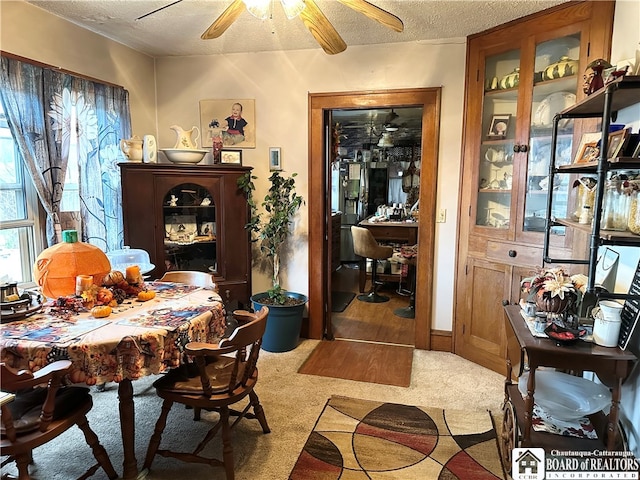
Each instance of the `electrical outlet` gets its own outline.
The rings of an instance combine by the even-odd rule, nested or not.
[[[442,208],[443,209],[440,209],[438,214],[437,223],[445,223],[446,221],[446,209]]]

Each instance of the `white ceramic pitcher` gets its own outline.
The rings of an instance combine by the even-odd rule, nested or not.
[[[593,338],[594,342],[598,345],[606,347],[613,347],[617,346],[621,323],[621,314],[623,307],[620,303],[609,300],[600,300],[596,308],[593,309],[592,314],[594,319]]]
[[[198,127],[194,126],[189,130],[185,130],[181,127],[177,125],[173,125],[169,128],[176,132],[176,143],[173,149],[197,149],[197,141],[200,135]]]

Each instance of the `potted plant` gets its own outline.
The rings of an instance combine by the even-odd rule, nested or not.
[[[298,343],[304,307],[308,299],[305,295],[284,290],[280,283],[280,267],[281,251],[291,233],[291,226],[294,215],[305,201],[295,191],[295,172],[289,177],[283,177],[279,171],[274,171],[269,179],[270,187],[261,204],[264,213],[258,213],[258,205],[253,196],[255,189],[253,181],[257,178],[248,172],[238,179],[238,185],[246,194],[250,211],[249,221],[245,227],[251,232],[252,241],[258,242],[260,250],[269,262],[272,276],[272,288],[265,292],[255,294],[251,298],[255,311],[265,304],[270,310],[262,345],[263,349],[273,352],[282,352],[292,350]]]

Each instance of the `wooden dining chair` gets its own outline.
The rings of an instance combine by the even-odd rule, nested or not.
[[[92,450],[97,463],[89,468],[81,478],[92,476],[101,466],[111,480],[118,477],[104,447],[100,444],[97,436],[89,426],[86,415],[92,409],[92,399],[88,388],[75,386],[61,387],[62,378],[70,371],[71,363],[68,359],[51,363],[33,374],[27,371],[18,372],[4,363],[0,363],[0,385],[3,392],[9,392],[14,394],[13,400],[1,405],[1,430],[0,451],[9,457],[1,464],[4,465],[15,460],[18,470],[18,480],[30,480],[28,465],[33,462],[32,452],[34,448],[44,445],[75,425],[79,427]]]
[[[217,291],[217,287],[213,279],[212,274],[199,271],[167,271],[158,281],[181,283],[212,289]]]
[[[159,417],[149,443],[143,468],[150,469],[156,454],[166,457],[173,457],[185,462],[202,463],[215,467],[224,467],[227,480],[234,480],[234,467],[231,431],[242,418],[257,419],[264,433],[270,432],[263,409],[254,390],[258,377],[257,363],[268,314],[268,307],[264,307],[256,313],[239,310],[233,312],[239,325],[230,336],[215,344],[192,342],[185,346],[186,354],[193,358],[194,363],[187,363],[176,369],[172,370],[153,384],[158,395],[164,399]],[[179,403],[191,407],[196,411],[204,410],[218,412],[219,418],[192,452],[180,452],[159,448],[168,415],[174,403]],[[213,439],[220,430],[222,439],[222,460],[200,455],[205,446]],[[248,400],[241,411],[229,408],[248,396]],[[232,424],[228,424],[230,415],[236,417]]]

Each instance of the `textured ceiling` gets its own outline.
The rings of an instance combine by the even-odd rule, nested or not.
[[[320,48],[299,19],[287,20],[278,1],[272,2],[272,18],[262,21],[245,11],[219,39],[201,41],[200,36],[217,17],[231,4],[233,0],[183,0],[141,20],[135,19],[154,10],[171,4],[175,0],[30,0],[29,3],[153,57],[197,55]],[[401,18],[404,23],[404,32],[397,33],[354,11],[335,0],[316,0],[317,4],[349,46],[399,42],[440,41],[467,36],[567,1],[565,0],[371,0],[378,6]]]

